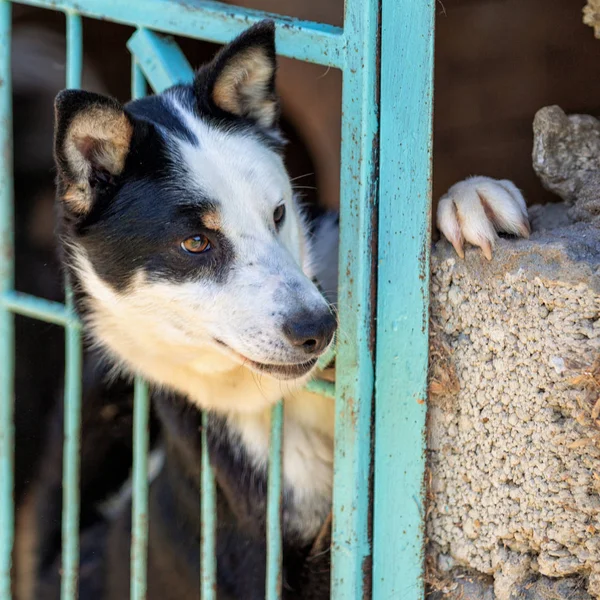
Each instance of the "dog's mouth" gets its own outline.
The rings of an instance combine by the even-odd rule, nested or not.
[[[258,372],[268,374],[280,380],[289,380],[298,379],[308,374],[314,368],[318,361],[318,356],[303,363],[291,363],[287,364],[283,363],[276,364],[266,363],[262,363],[254,361],[234,350],[229,346],[217,338],[214,338],[215,342],[222,347],[227,349],[230,353],[234,355],[245,365]]]

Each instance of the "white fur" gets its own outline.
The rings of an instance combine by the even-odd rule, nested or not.
[[[335,411],[334,401],[302,389],[293,394],[286,394],[284,404],[283,471],[286,488],[294,491],[288,503],[288,509],[284,514],[286,527],[308,541],[316,536],[331,508],[333,456],[333,435]],[[228,426],[240,435],[247,453],[257,469],[266,469],[269,446],[271,411],[267,410],[252,414],[231,413],[228,417]]]
[[[491,259],[492,251],[497,238],[497,230],[525,237],[530,233],[525,201],[521,193],[510,180],[497,180],[487,177],[472,177],[456,184],[440,199],[437,212],[437,223],[440,230],[452,244],[460,256],[464,257],[463,241],[466,241],[476,246],[481,247],[486,258]],[[486,204],[488,209],[487,214],[485,208]]]

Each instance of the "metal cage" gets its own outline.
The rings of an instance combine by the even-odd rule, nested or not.
[[[177,46],[153,32],[166,33],[224,43],[261,18],[273,18],[277,26],[277,50],[282,55],[343,70],[339,321],[345,335],[338,340],[336,391],[322,387],[316,390],[336,397],[332,562],[332,597],[339,600],[395,598],[413,600],[424,597],[424,443],[428,344],[429,242],[431,184],[434,0],[345,0],[344,28],[296,20],[205,0],[18,0],[22,3],[65,13],[67,28],[67,87],[80,88],[83,52],[82,17],[109,20],[137,28],[128,45],[132,55],[132,97],[144,95],[147,81],[157,92],[190,76],[190,68]],[[68,286],[65,306],[14,291],[11,48],[11,0],[0,0],[0,212],[0,600],[10,600],[14,522],[13,483],[14,334],[13,317],[15,313],[63,326],[66,332],[65,415],[63,506],[62,600],[76,599],[79,561],[79,465],[82,349],[81,330]],[[131,600],[146,598],[148,422],[149,398],[147,384],[137,380],[134,399],[133,538],[131,553]],[[281,445],[283,405],[273,408],[268,486],[267,563],[266,600],[281,598]],[[215,599],[215,490],[207,452],[203,452],[201,519],[201,599]]]

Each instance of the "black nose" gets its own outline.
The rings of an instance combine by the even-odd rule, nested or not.
[[[330,343],[336,330],[336,320],[328,310],[318,314],[307,312],[298,313],[289,318],[283,328],[285,335],[292,345],[303,351],[308,355],[318,354],[324,351]]]

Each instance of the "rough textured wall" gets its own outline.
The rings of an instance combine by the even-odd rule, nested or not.
[[[589,576],[589,591],[600,598],[600,404],[595,408],[600,382],[600,364],[596,374],[592,369],[600,354],[600,229],[581,223],[535,234],[528,241],[501,240],[491,263],[475,251],[468,252],[465,261],[457,260],[448,244],[440,241],[434,253],[432,282],[434,345],[438,355],[449,354],[449,362],[438,369],[437,386],[430,399],[429,442],[431,481],[428,533],[431,544],[431,575],[443,589],[445,573],[459,566],[493,577],[493,581],[454,578],[473,587],[466,598],[588,598],[579,579],[554,582],[539,577]],[[454,370],[445,380],[442,371]]]
[[[559,106],[549,106],[541,109],[536,113],[533,124],[534,141],[532,156],[534,170],[545,188],[560,197],[569,208],[568,215],[571,220],[593,222],[600,226],[600,121],[591,115],[567,115]]]
[[[592,26],[596,37],[600,39],[600,0],[588,0],[587,5],[583,8],[584,17],[583,19],[585,24]]]

